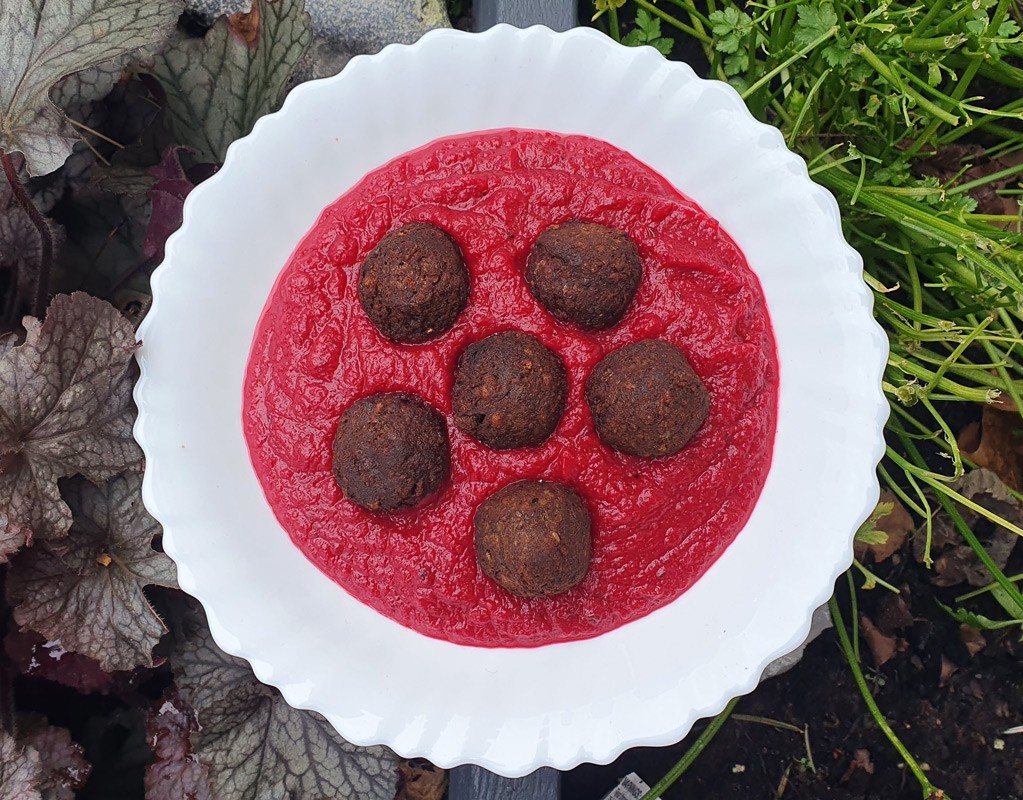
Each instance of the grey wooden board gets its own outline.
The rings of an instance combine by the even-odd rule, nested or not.
[[[506,23],[520,27],[541,24],[558,31],[567,30],[578,25],[577,9],[575,0],[476,0],[473,7],[474,15],[474,26],[476,31],[483,31],[499,23]]]
[[[448,794],[449,800],[559,800],[560,796],[561,773],[551,768],[542,768],[522,778],[516,779],[503,778],[480,767],[471,765],[456,768],[451,771]]]
[[[525,777],[517,779],[504,778],[475,765],[467,765],[451,769],[448,800],[560,800],[561,773],[550,768],[542,768]],[[555,30],[565,30],[577,26],[576,0],[475,0],[473,6],[475,31],[483,31],[502,21],[522,28],[535,24],[543,24]]]

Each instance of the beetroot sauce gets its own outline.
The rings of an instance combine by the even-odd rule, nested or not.
[[[654,172],[621,150],[590,138],[507,129],[446,139],[400,157],[369,175],[324,211],[284,268],[256,330],[244,388],[244,430],[256,474],[280,524],[309,559],[355,598],[414,631],[460,644],[484,646],[534,646],[600,635],[672,601],[695,582],[734,539],[752,512],[770,466],[777,405],[778,368],[770,322],[760,286],[741,252],[715,221]],[[368,512],[344,499],[331,474],[331,447],[339,416],[353,401],[368,394],[396,390],[417,392],[446,416],[451,443],[452,476],[439,491],[415,508],[387,515]],[[584,582],[557,597],[525,599],[512,596],[481,573],[475,560],[472,519],[477,506],[497,489],[525,478],[562,481],[581,493],[593,518],[593,558]],[[585,378],[606,352],[645,338],[663,338],[679,347],[708,388],[712,403],[707,421],[685,450],[666,459],[644,459],[613,452],[597,439],[583,394]],[[509,328],[531,333],[562,357],[569,373],[568,407],[555,434],[540,447],[495,453],[454,428],[450,401],[455,361],[466,345]],[[450,233],[462,248],[472,282],[469,305],[449,332],[423,345],[396,345],[379,335],[359,305],[356,288],[361,261],[386,233],[413,220],[433,223]],[[547,226],[577,218],[626,231],[638,246],[645,268],[638,294],[623,321],[607,332],[586,332],[556,321],[531,296],[523,276],[530,245]]]

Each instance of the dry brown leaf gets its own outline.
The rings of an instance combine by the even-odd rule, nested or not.
[[[247,46],[254,47],[259,34],[260,15],[258,2],[254,2],[250,11],[232,14],[227,17],[227,23],[230,30],[236,37],[245,42]]]
[[[901,548],[907,536],[914,528],[914,521],[909,513],[893,493],[887,490],[880,493],[879,504],[892,504],[892,511],[886,515],[880,516],[874,521],[874,529],[887,534],[887,542],[876,544],[870,544],[860,541],[854,543],[855,556],[862,562],[869,554],[876,564],[885,561]]]
[[[941,514],[934,517],[931,555],[934,560],[934,575],[931,580],[936,586],[952,586],[966,581],[973,586],[984,586],[991,582],[991,574],[979,560],[970,546],[965,543],[948,516]],[[950,487],[980,506],[1016,525],[1023,525],[1023,508],[1009,493],[1005,485],[993,471],[986,469],[973,469]],[[1004,569],[1018,539],[1014,533],[990,523],[975,511],[960,505],[958,509],[964,521],[976,535],[994,562],[1000,569]],[[926,538],[922,529],[914,535],[912,542],[915,559],[924,562]]]
[[[980,424],[972,423],[964,428],[959,437],[959,445],[962,453],[980,467],[990,469],[1008,486],[1018,491],[1023,490],[1023,420],[1015,409],[1005,410],[995,405],[985,405]]]
[[[394,800],[441,800],[447,788],[448,779],[446,771],[421,758],[416,758],[401,761],[398,767],[399,779],[399,790]]]
[[[892,635],[899,631],[911,627],[914,621],[908,605],[902,595],[895,595],[887,592],[879,599],[877,608],[874,614],[874,619],[878,628],[887,635]]]
[[[956,672],[959,670],[959,666],[953,662],[944,655],[942,655],[939,682],[939,687],[945,687],[952,676]]]
[[[872,763],[869,750],[863,749],[857,749],[848,768],[841,778],[841,783],[848,783],[857,770],[861,770],[869,775],[873,775],[875,771],[875,767]]]
[[[970,656],[976,656],[986,646],[987,642],[982,632],[978,629],[966,624],[961,624],[959,631],[961,640]]]
[[[878,669],[893,658],[899,650],[896,637],[887,635],[881,632],[869,617],[861,615],[860,623],[863,637],[874,658],[875,665]]]

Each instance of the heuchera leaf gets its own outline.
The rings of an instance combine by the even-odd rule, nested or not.
[[[199,728],[195,713],[188,702],[176,691],[172,691],[147,715],[146,724],[147,741],[155,756],[154,760],[147,766],[145,776],[145,800],[216,800],[210,790],[208,769],[194,757],[190,738]]]
[[[152,544],[161,527],[145,510],[140,495],[141,477],[137,472],[114,478],[102,489],[79,477],[63,484],[64,495],[74,511],[74,523],[66,540],[40,543],[19,555],[7,579],[7,590],[16,623],[53,639],[59,639],[64,649],[96,659],[108,671],[153,665],[152,649],[167,629],[149,604],[142,590],[145,585],[176,587],[174,563],[165,555],[153,550]]]
[[[208,767],[213,795],[220,800],[262,800],[266,798],[349,798],[361,800],[391,800],[395,795],[397,758],[384,747],[359,748],[343,740],[321,715],[291,708],[275,689],[258,682],[245,662],[221,652],[204,626],[196,626],[172,661],[178,687],[187,692],[201,726],[191,739],[200,761]]]
[[[64,163],[76,138],[62,113],[47,97],[51,87],[64,76],[98,65],[166,37],[183,7],[178,0],[0,0],[0,29],[4,35],[4,58],[0,64],[0,151],[24,153],[30,175],[41,175],[54,171]]]
[[[82,746],[73,741],[67,729],[47,725],[45,718],[39,718],[30,725],[20,724],[19,744],[39,754],[41,769],[39,789],[42,800],[74,800],[75,790],[84,786],[91,772],[91,765],[84,759]]]
[[[162,82],[167,92],[168,122],[178,141],[194,148],[199,162],[222,163],[229,144],[249,132],[258,118],[276,109],[281,102],[286,82],[311,43],[311,24],[302,0],[254,0],[252,11],[220,19],[202,40],[178,38],[156,58],[154,73]]]
[[[166,239],[181,226],[184,200],[194,186],[187,176],[180,161],[182,151],[188,148],[172,147],[165,151],[159,164],[149,168],[149,174],[156,179],[156,183],[150,188],[148,195],[152,203],[152,210],[149,224],[147,228],[142,250],[144,257],[156,263],[163,260]]]
[[[96,294],[106,294],[142,261],[141,248],[150,213],[150,204],[146,196],[132,196],[86,187],[67,197],[64,204],[67,237],[54,269],[50,284],[66,290],[79,289]]]
[[[11,628],[4,638],[3,647],[10,661],[22,675],[53,681],[85,693],[104,692],[114,684],[114,675],[102,669],[96,661],[80,654],[66,651],[58,640],[49,640],[34,631],[20,631]]]
[[[42,258],[42,241],[38,231],[27,214],[15,198],[7,182],[3,181],[0,185],[0,268],[14,271],[21,296],[28,296],[32,276],[36,275]]]
[[[108,303],[81,293],[54,298],[43,322],[27,317],[24,321],[27,333],[24,344],[0,354],[0,563],[20,544],[35,538],[62,537],[71,525],[71,513],[59,495],[57,479],[80,473],[99,483],[121,472],[141,467],[142,455],[131,434],[134,412],[132,397],[132,355],[136,347],[134,331],[126,319]]]
[[[43,770],[38,752],[31,748],[22,748],[12,736],[0,727],[0,800],[42,800],[40,786],[43,776]]]

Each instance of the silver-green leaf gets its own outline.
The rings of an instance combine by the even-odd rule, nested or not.
[[[51,87],[64,76],[98,65],[165,38],[173,26],[183,6],[179,0],[0,0],[0,29],[4,37],[4,57],[0,64],[0,152],[23,152],[30,175],[43,175],[58,169],[70,154],[76,138],[63,113],[48,97]]]
[[[257,681],[246,662],[221,652],[204,626],[196,626],[172,662],[178,687],[185,690],[198,718],[199,731],[193,735],[194,752],[208,768],[213,795],[220,800],[277,800],[281,798],[375,800],[390,800],[395,796],[397,758],[385,747],[359,748],[345,741],[320,714],[292,709],[276,690]]]
[[[258,118],[277,109],[281,102],[287,81],[309,46],[312,38],[310,21],[302,0],[254,0],[251,12],[221,18],[202,40],[179,37],[155,59],[154,73],[166,88],[168,120],[177,141],[193,148],[199,161],[218,163],[223,161],[228,145],[250,131]]]
[[[20,553],[7,579],[7,593],[16,623],[61,643],[61,648],[93,658],[108,672],[152,665],[152,649],[167,630],[143,593],[143,586],[156,585],[177,588],[175,566],[169,557],[152,549],[153,539],[161,533],[159,524],[145,511],[140,494],[141,477],[137,472],[115,478],[101,488],[79,478],[62,484],[62,491],[74,512],[74,522],[67,538],[58,542],[42,542]]]

